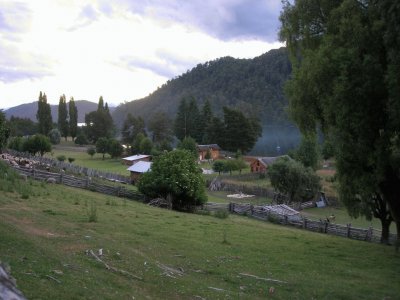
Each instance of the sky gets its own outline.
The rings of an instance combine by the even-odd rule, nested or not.
[[[61,95],[65,94],[68,101],[71,96],[76,100],[86,100],[97,102],[101,95],[111,106],[145,97],[170,79],[174,78],[201,63],[225,56],[231,56],[237,58],[252,58],[283,45],[278,41],[279,19],[282,0],[80,0],[0,0],[0,108],[3,109],[25,103],[37,101],[40,90],[47,94],[48,103],[57,104]]]

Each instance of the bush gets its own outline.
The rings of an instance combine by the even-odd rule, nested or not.
[[[66,160],[66,156],[64,155],[59,155],[56,157],[58,161],[62,162]]]
[[[86,135],[85,135],[82,133],[81,133],[76,137],[75,142],[75,144],[80,145],[85,145],[89,143],[87,139]]]
[[[61,139],[61,135],[59,130],[57,129],[52,129],[49,133],[48,135],[50,140],[51,144],[55,145],[60,143]]]
[[[87,149],[87,152],[92,158],[96,152],[96,149],[94,147],[90,147]]]
[[[228,218],[229,214],[230,213],[226,210],[219,210],[215,212],[214,215],[216,217],[221,219],[225,219]]]
[[[75,158],[69,157],[68,158],[69,163],[71,163],[75,161]]]
[[[23,147],[24,139],[21,137],[14,137],[10,139],[8,144],[8,148],[14,150],[22,152],[23,151]]]

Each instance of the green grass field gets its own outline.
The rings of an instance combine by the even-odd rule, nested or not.
[[[295,229],[232,215],[225,219],[195,214],[187,214],[150,207],[142,204],[87,191],[30,181],[25,183],[0,180],[0,260],[9,264],[19,287],[29,299],[397,299],[400,292],[400,257],[392,247],[362,242]],[[104,254],[101,259],[116,271],[106,269],[104,265],[84,253],[90,249],[96,252],[101,248]],[[98,222],[89,222],[90,212],[95,206]]]

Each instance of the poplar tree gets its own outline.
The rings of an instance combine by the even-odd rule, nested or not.
[[[47,97],[45,93],[40,92],[38,103],[38,108],[37,112],[36,117],[38,121],[38,125],[39,133],[46,135],[47,135],[52,128],[52,122],[51,109],[50,104],[47,103]]]
[[[69,132],[73,140],[74,140],[77,135],[77,131],[78,115],[78,110],[75,104],[74,99],[75,98],[71,97],[69,103]]]
[[[66,98],[64,94],[60,97],[58,108],[58,128],[61,134],[61,136],[65,138],[66,141],[67,139],[69,128],[68,120],[68,113],[67,109]]]

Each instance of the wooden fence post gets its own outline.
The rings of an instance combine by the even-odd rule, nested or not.
[[[60,177],[60,184],[63,184],[63,175],[61,172]]]
[[[347,237],[350,238],[351,224],[350,222],[348,225],[347,223]]]

